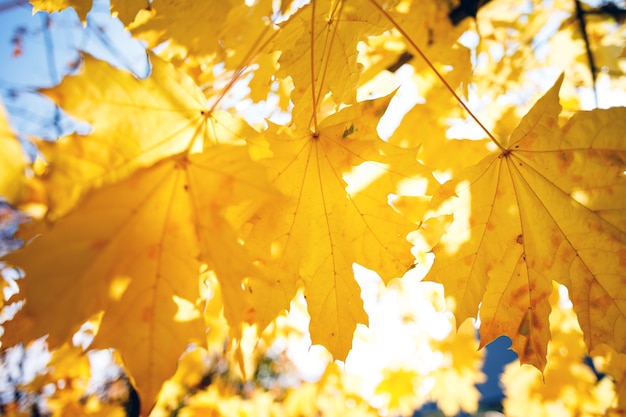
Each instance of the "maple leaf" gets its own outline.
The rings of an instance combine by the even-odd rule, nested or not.
[[[419,373],[414,370],[402,368],[396,369],[386,368],[382,371],[383,381],[376,387],[375,394],[386,397],[388,408],[401,415],[407,415],[423,404],[416,404],[415,393],[419,391],[421,379]]]
[[[454,98],[444,88],[437,83],[435,86],[423,85],[428,89],[425,98],[426,104],[417,104],[403,116],[402,122],[389,138],[389,142],[406,147],[419,147],[418,159],[427,163],[430,168],[455,174],[462,169],[478,162],[489,154],[487,146],[488,140],[447,139],[445,133],[449,117],[458,116],[459,106],[455,106]],[[420,135],[415,135],[415,126],[420,126]],[[431,77],[431,82],[439,81]],[[448,113],[441,109],[449,109]]]
[[[195,3],[190,1],[156,0],[151,5],[152,14],[131,26],[132,35],[148,41],[148,46],[153,47],[168,40],[184,45],[190,54],[206,54],[212,52],[219,47],[219,40],[225,19],[229,11],[235,6],[229,1]],[[178,22],[186,22],[179,25]]]
[[[142,398],[144,414],[188,341],[206,344],[221,351],[226,336],[238,336],[241,323],[268,325],[303,286],[307,298],[313,342],[325,345],[340,360],[347,355],[356,323],[368,323],[352,269],[356,262],[379,272],[386,283],[426,257],[423,246],[437,255],[430,278],[443,283],[456,304],[457,323],[480,312],[482,346],[504,332],[524,361],[544,368],[547,338],[558,339],[564,323],[553,311],[554,327],[548,326],[549,296],[554,279],[568,286],[588,349],[610,349],[610,370],[624,403],[625,302],[626,212],[624,109],[577,113],[562,129],[558,122],[560,110],[556,85],[528,114],[506,142],[493,141],[500,151],[491,154],[484,141],[445,140],[451,118],[464,118],[460,107],[470,110],[456,94],[473,82],[485,105],[486,129],[510,133],[518,101],[502,106],[502,96],[532,89],[541,57],[531,47],[556,10],[572,17],[568,1],[522,10],[511,0],[492,2],[476,18],[481,33],[472,30],[472,20],[452,25],[448,1],[315,0],[303,2],[273,0],[202,2],[187,0],[111,0],[111,12],[170,63],[149,54],[154,74],[145,81],[86,56],[83,72],[44,92],[72,116],[90,123],[94,132],[38,144],[44,155],[34,167],[36,204],[49,199],[47,216],[20,232],[31,244],[6,258],[27,270],[20,296],[25,308],[6,328],[4,341],[26,340],[49,332],[52,345],[67,341],[84,320],[102,319],[94,346],[118,349]],[[289,414],[374,415],[377,411],[354,392],[343,372],[334,364],[318,384],[308,384],[272,405],[273,392],[253,393],[244,401],[219,382],[186,398],[181,389],[174,398],[161,394],[160,401],[186,401],[180,415],[274,413],[283,403]],[[447,414],[476,407],[479,357],[470,320],[456,335],[434,344],[445,364],[425,380],[436,383],[430,394]],[[408,62],[421,103],[408,113],[386,143],[374,134],[388,99],[358,103],[362,97],[379,96],[397,87],[396,69]],[[596,383],[593,374],[578,361],[583,347],[577,331],[548,349],[548,362],[564,359],[560,349],[569,349],[566,361],[585,371],[567,373],[545,366],[545,380],[581,377],[563,389],[563,403]],[[0,195],[21,204],[25,163],[17,142],[0,121],[0,144],[7,159],[0,158]],[[213,110],[241,92],[244,99],[229,110],[236,114],[251,101],[270,107],[275,100],[291,119],[290,126],[274,125],[260,135],[239,118]],[[409,389],[424,377],[421,370],[393,367],[379,387],[390,394],[390,404],[407,410],[426,399]],[[582,57],[568,31],[545,43],[557,51],[547,61],[568,62],[576,73]],[[82,415],[88,412],[74,390],[59,386],[51,408],[55,414]],[[36,9],[54,11],[73,6],[84,24],[93,0],[31,0]],[[179,381],[196,391],[202,363],[199,357],[180,365]],[[432,194],[430,172],[415,159],[452,176],[425,210]],[[62,371],[85,370],[86,357],[60,351]],[[593,405],[600,415],[610,402],[608,377],[593,395],[609,401]],[[301,332],[274,329],[262,339],[302,337]],[[465,44],[472,33],[481,39],[471,54],[485,58],[475,65]],[[0,223],[14,225],[12,207],[1,203]],[[599,50],[607,52],[621,33],[603,27],[594,34],[616,36]],[[563,89],[565,97],[582,78],[575,73]],[[410,245],[404,239],[419,223],[421,234]],[[280,195],[268,193],[267,170]],[[613,70],[621,62],[616,58],[605,60]],[[409,388],[392,385],[400,377]],[[68,386],[75,378],[59,375]],[[545,398],[558,396],[551,386]],[[18,53],[21,31],[14,42]]]
[[[34,11],[57,12],[61,11],[69,7],[73,8],[76,12],[81,21],[85,24],[87,15],[93,5],[93,0],[30,0]],[[123,23],[128,24],[132,22],[139,11],[147,7],[149,4],[148,0],[111,0],[111,9],[119,18]]]
[[[394,35],[402,42],[413,47],[408,47],[408,51],[419,48],[418,55],[424,54],[435,64],[438,72],[445,77],[447,83],[455,87],[461,85],[465,96],[467,96],[467,87],[470,82],[471,67],[470,50],[457,41],[468,28],[467,21],[454,26],[448,16],[451,10],[451,3],[426,1],[413,3],[408,7],[398,7],[389,14],[388,18],[393,21],[397,31]],[[434,75],[430,66],[424,59],[417,58],[408,60],[420,76],[430,78]],[[383,44],[383,48],[387,47]],[[440,82],[439,86],[443,86]]]
[[[554,289],[550,299],[553,310],[550,318],[551,338],[548,347],[548,362],[543,374],[531,367],[521,366],[515,361],[506,366],[502,377],[502,381],[506,394],[503,404],[506,414],[514,417],[531,415],[536,416],[552,416],[556,410],[565,415],[584,415],[605,414],[609,409],[617,396],[610,378],[598,378],[593,369],[580,360],[587,353],[581,331],[572,308],[559,305],[558,286],[554,284]],[[599,372],[607,371],[602,366]]]
[[[593,356],[594,366],[599,373],[609,375],[615,384],[615,394],[611,398],[615,404],[612,405],[618,409],[623,409],[626,404],[626,355],[618,352],[604,344],[598,346],[589,354]],[[617,396],[617,401],[614,400]]]
[[[114,347],[121,353],[126,367],[136,384],[145,410],[150,408],[162,382],[174,372],[176,361],[189,342],[205,344],[204,322],[199,301],[200,271],[204,262],[216,270],[224,292],[231,296],[224,301],[226,317],[234,328],[244,319],[248,309],[240,282],[252,268],[251,264],[246,267],[245,252],[235,240],[235,234],[222,214],[227,207],[250,198],[257,198],[265,183],[260,168],[247,159],[244,148],[217,145],[200,154],[174,156],[137,172],[126,180],[95,191],[74,210],[47,229],[43,222],[22,233],[24,237],[35,237],[30,244],[6,257],[6,262],[24,268],[26,275],[19,295],[26,300],[25,308],[6,327],[4,341],[9,343],[29,340],[47,333],[52,347],[70,338],[82,323],[97,313],[105,311],[93,346],[104,348]],[[236,287],[240,294],[232,294]]]
[[[138,13],[142,10],[151,8],[149,0],[111,0],[110,4],[111,12],[116,16],[127,26],[133,22]]]
[[[438,351],[443,353],[445,360],[445,365],[434,371],[432,376],[435,381],[431,394],[446,415],[456,415],[461,411],[472,413],[476,412],[479,403],[480,393],[475,385],[485,381],[485,375],[478,371],[482,365],[483,354],[476,348],[478,344],[473,323],[469,320],[460,325],[457,332],[452,331],[445,339],[435,342]],[[452,386],[457,388],[453,390],[448,388]]]
[[[541,370],[546,365],[546,348],[550,334],[548,319],[550,309],[549,298],[553,280],[567,285],[589,350],[599,343],[606,343],[623,352],[626,347],[626,293],[624,267],[626,256],[626,225],[624,221],[626,180],[624,175],[626,150],[621,134],[626,128],[626,108],[617,108],[578,113],[561,129],[558,124],[560,79],[532,108],[499,152],[464,170],[453,180],[447,182],[433,198],[433,205],[438,206],[444,201],[451,201],[454,220],[439,244],[434,247],[435,261],[427,279],[443,283],[447,294],[455,300],[458,323],[475,316],[480,303],[481,347],[503,334],[512,338],[513,347],[523,363],[531,363]]]
[[[75,346],[70,343],[66,343],[51,353],[45,372],[38,375],[24,386],[31,392],[43,392],[46,386],[54,385],[56,389],[46,397],[46,406],[48,415],[55,417],[78,416],[92,416],[123,417],[125,413],[121,404],[104,404],[89,393],[90,371],[90,361],[88,355],[81,347]]]
[[[152,72],[148,79],[141,80],[126,72],[113,67],[88,55],[84,57],[83,69],[79,75],[66,77],[60,85],[43,91],[68,113],[91,124],[92,132],[86,136],[75,135],[62,138],[55,144],[40,143],[40,147],[50,164],[48,171],[44,176],[49,195],[50,216],[54,218],[68,211],[88,189],[124,179],[137,169],[151,164],[164,157],[188,150],[199,152],[205,147],[218,143],[242,144],[241,135],[251,135],[255,132],[242,121],[223,112],[209,111],[202,93],[190,77],[150,53]]]
[[[294,123],[301,128],[308,127],[326,94],[331,92],[334,102],[352,104],[356,102],[356,90],[362,66],[357,62],[357,44],[369,36],[381,34],[389,28],[389,24],[369,0],[360,0],[355,2],[339,1],[314,1],[299,10],[289,21],[285,22],[272,44],[271,50],[281,50],[278,75],[282,77],[292,77],[294,85],[291,97],[294,104],[293,119]]]
[[[358,323],[367,323],[367,317],[363,309],[359,286],[353,277],[352,264],[356,262],[379,273],[385,281],[402,276],[411,266],[414,260],[405,237],[414,226],[391,208],[388,203],[388,195],[395,192],[403,182],[418,193],[420,178],[428,178],[430,172],[415,160],[415,151],[397,148],[380,140],[376,133],[377,115],[381,115],[391,98],[387,97],[374,101],[367,101],[345,109],[321,122],[318,134],[305,129],[295,130],[273,126],[264,134],[268,144],[260,144],[271,157],[259,160],[269,168],[271,181],[285,195],[280,201],[274,201],[253,220],[253,230],[246,243],[268,268],[267,277],[276,277],[273,282],[250,282],[252,294],[264,302],[257,308],[260,322],[264,325],[281,310],[287,308],[296,291],[298,280],[302,279],[311,320],[310,329],[313,343],[325,345],[337,359],[344,359],[351,347],[353,331]]]
[[[265,33],[273,32],[271,28],[272,4],[271,0],[261,0],[253,2],[245,2],[233,0],[200,3],[189,0],[154,0],[150,6],[151,12],[140,17],[130,26],[133,36],[146,40],[150,48],[167,42],[173,44],[170,49],[183,48],[185,58],[210,57],[217,62],[222,62],[228,68],[238,69],[257,52]],[[242,25],[241,21],[246,21],[247,25]]]
[[[92,0],[30,0],[30,2],[33,6],[34,11],[54,12],[58,12],[70,7],[74,9],[83,23],[86,22],[86,17],[92,6]]]
[[[0,200],[4,200],[10,203],[15,203],[20,195],[23,188],[24,170],[26,166],[25,157],[19,142],[11,130],[5,112],[4,107],[0,102],[0,148],[2,151],[0,154]]]

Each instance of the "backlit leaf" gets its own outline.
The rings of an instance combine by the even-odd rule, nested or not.
[[[77,13],[81,21],[85,22],[87,14],[91,9],[92,5],[92,0],[31,0],[30,2],[33,6],[34,11],[55,12],[59,12],[71,6]]]
[[[550,318],[551,338],[548,347],[548,363],[543,373],[529,366],[521,366],[516,360],[505,367],[502,381],[506,394],[503,404],[505,415],[515,417],[532,416],[549,417],[557,414],[564,415],[601,415],[606,413],[614,403],[616,395],[612,382],[608,378],[598,379],[591,367],[579,360],[586,354],[586,348],[574,313],[571,307],[558,306],[556,290],[550,300],[554,310]]]
[[[29,2],[33,5],[34,11],[54,12],[58,12],[70,7],[74,9],[83,23],[85,23],[88,12],[92,9],[93,0],[32,0]],[[141,9],[146,8],[149,4],[149,0],[111,0],[111,9],[123,23],[128,24],[132,22],[137,14]]]
[[[215,2],[198,2],[187,0],[155,0],[150,3],[150,12],[135,22],[130,28],[133,35],[147,41],[149,48],[165,43],[171,43],[170,49],[174,51],[182,49],[185,57],[209,58],[215,62],[223,62],[228,69],[238,69],[243,65],[248,65],[252,54],[258,53],[258,43],[267,33],[271,33],[270,17],[272,16],[272,2],[268,0],[260,0],[253,2],[230,0]],[[240,24],[245,21],[245,25]]]
[[[83,69],[79,75],[66,77],[60,85],[44,92],[72,116],[90,122],[93,132],[86,136],[73,136],[62,138],[54,145],[42,145],[43,152],[51,164],[45,178],[48,188],[54,191],[49,194],[52,218],[62,214],[72,207],[84,192],[92,188],[123,179],[140,167],[147,166],[165,157],[188,150],[199,152],[206,146],[218,143],[243,143],[240,135],[243,129],[249,132],[249,127],[226,113],[208,111],[203,94],[188,76],[151,54],[152,72],[148,79],[140,80],[125,71],[115,69],[107,63],[85,55]]]
[[[437,344],[437,350],[443,353],[445,360],[445,365],[432,373],[436,383],[431,394],[437,402],[442,411],[447,415],[456,415],[460,412],[475,413],[479,405],[480,393],[475,385],[485,381],[485,376],[478,371],[482,364],[482,355],[477,348],[478,343],[472,321],[468,320],[460,325],[457,332],[453,332]]]
[[[68,340],[81,324],[95,314],[104,311],[100,328],[94,342],[95,347],[113,347],[119,350],[141,396],[143,407],[150,408],[162,382],[173,374],[178,357],[190,342],[204,345],[205,334],[200,293],[200,271],[204,263],[217,272],[224,292],[231,297],[224,301],[226,317],[235,329],[249,312],[240,283],[253,268],[222,213],[229,205],[257,197],[264,184],[263,176],[240,147],[217,146],[201,154],[167,158],[152,167],[138,171],[126,180],[94,192],[74,211],[62,218],[49,229],[41,222],[22,234],[34,238],[32,243],[6,257],[6,261],[23,268],[27,274],[19,294],[27,300],[24,309],[6,327],[6,342],[26,341],[48,333],[53,346]]]
[[[285,24],[272,44],[272,49],[282,51],[279,61],[280,67],[278,75],[282,77],[290,76],[293,80],[294,86],[291,98],[295,105],[293,119],[296,125],[301,128],[308,128],[313,119],[313,114],[320,110],[319,106],[328,92],[336,103],[354,104],[356,100],[356,91],[362,66],[357,61],[357,45],[359,41],[364,41],[368,36],[380,34],[389,27],[389,23],[368,0],[353,1],[314,1],[302,8]]]
[[[137,14],[140,10],[150,8],[150,0],[111,0],[111,10],[126,26],[133,22]]]
[[[451,198],[454,203],[454,220],[443,239],[433,250],[437,257],[428,278],[445,284],[446,291],[456,302],[456,313],[459,321],[476,315],[480,302],[481,342],[483,346],[502,334],[509,336],[522,362],[545,368],[547,342],[550,336],[548,321],[550,306],[548,300],[554,279],[568,286],[589,349],[600,343],[607,343],[622,351],[626,348],[626,293],[624,267],[626,256],[626,226],[624,222],[626,179],[625,175],[626,144],[620,140],[620,133],[626,129],[626,108],[577,113],[562,129],[558,126],[560,78],[555,85],[526,115],[501,152],[489,156],[478,164],[463,171],[454,179],[445,184],[433,200],[436,205]]]
[[[2,151],[0,153],[0,200],[4,200],[11,203],[15,203],[20,194],[23,187],[24,171],[26,165],[25,156],[19,142],[11,130],[4,110],[4,106],[0,102],[0,148]]]
[[[386,107],[389,98],[365,102],[343,110],[321,122],[319,135],[306,129],[292,130],[274,126],[265,134],[272,157],[260,161],[268,166],[273,184],[285,195],[282,199],[275,201],[259,214],[247,244],[260,254],[263,263],[269,267],[268,277],[276,277],[273,283],[262,283],[263,299],[270,293],[274,297],[271,303],[263,302],[266,313],[258,312],[267,320],[272,319],[281,310],[287,308],[300,279],[304,282],[306,298],[311,319],[310,329],[313,342],[326,346],[336,358],[343,359],[349,351],[355,326],[359,323],[368,323],[360,296],[360,289],[353,277],[352,264],[356,262],[379,273],[385,281],[402,276],[414,262],[405,236],[414,227],[388,205],[388,195],[397,191],[402,182],[408,182],[416,193],[420,191],[418,176],[428,176],[428,171],[415,160],[415,152],[394,147],[378,139],[375,129],[376,121],[369,109]],[[257,289],[252,281],[251,290],[255,293]]]

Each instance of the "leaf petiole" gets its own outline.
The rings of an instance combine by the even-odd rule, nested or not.
[[[401,34],[434,73],[456,100],[467,113],[479,126],[493,143],[499,148],[501,152],[505,153],[507,150],[480,121],[469,108],[466,103],[462,100],[437,69],[434,65],[396,20],[374,0],[369,0],[372,5],[379,10],[381,14],[387,18],[390,22]]]

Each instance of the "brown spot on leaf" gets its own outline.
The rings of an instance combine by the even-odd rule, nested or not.
[[[537,329],[535,330],[540,331],[543,327],[541,318],[536,310],[530,309],[532,316],[532,328]]]
[[[589,224],[589,228],[593,231],[599,234],[600,234],[604,233],[605,229],[604,228],[600,223],[594,222],[590,222]]]
[[[523,234],[519,234],[516,239],[516,243],[523,245],[524,243]]]
[[[146,252],[148,258],[153,260],[157,258],[159,253],[159,246],[156,244],[149,246],[146,251]]]
[[[550,239],[551,243],[553,247],[557,247],[559,246],[561,242],[561,238],[560,237],[556,235],[552,235]]]
[[[530,333],[532,323],[531,320],[531,309],[529,308],[524,316],[520,325],[518,328],[518,334],[520,334],[524,336],[528,336]],[[528,349],[528,344],[525,351],[525,354],[527,349]]]
[[[100,250],[105,249],[109,242],[107,239],[98,239],[93,241],[92,242],[90,246],[92,250]]]
[[[564,264],[569,265],[573,260],[575,256],[575,252],[569,248],[568,249],[560,253],[559,257],[559,261],[563,263]]]
[[[526,286],[522,286],[512,291],[510,295],[512,305],[516,305],[519,304],[520,300],[526,296],[528,292],[527,288]]]
[[[618,167],[622,167],[625,165],[625,161],[621,155],[622,154],[618,151],[605,151],[600,153],[600,155],[604,162],[609,165]]]
[[[534,141],[538,138],[538,134],[534,132],[530,132],[523,138],[524,149],[528,149],[532,148]]]
[[[526,359],[531,357],[534,356],[535,352],[534,348],[529,340],[525,347],[524,354],[524,358],[526,358]]]
[[[245,315],[245,322],[249,324],[253,324],[255,322],[256,312],[255,308],[254,307],[250,307],[246,310]]]
[[[153,320],[154,312],[153,308],[148,306],[148,307],[143,308],[143,309],[141,313],[141,321],[145,323],[151,322]]]
[[[605,293],[603,293],[603,294],[594,298],[590,301],[590,305],[592,309],[603,310],[605,310],[614,303],[614,301],[611,296]]]
[[[572,153],[568,152],[561,151],[558,156],[559,166],[560,167],[562,172],[565,172],[567,169],[572,163],[574,158]]]

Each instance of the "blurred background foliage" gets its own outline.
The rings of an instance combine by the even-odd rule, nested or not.
[[[290,314],[278,318],[258,339],[251,331],[234,350],[223,315],[219,285],[209,277],[211,296],[206,312],[210,326],[208,351],[191,345],[181,358],[175,375],[164,384],[152,416],[309,416],[446,415],[577,416],[624,415],[621,402],[626,365],[623,356],[605,349],[587,357],[580,330],[565,291],[554,288],[548,365],[543,374],[531,367],[518,365],[503,339],[480,351],[473,322],[468,321],[457,327],[440,286],[420,281],[424,271],[419,269],[385,287],[365,269],[359,275],[370,326],[357,328],[353,349],[345,363],[334,363],[325,349],[309,345],[306,308],[302,294],[293,301]],[[422,45],[427,56],[438,56],[439,68],[450,85],[458,86],[478,116],[495,135],[507,135],[531,104],[564,67],[567,75],[560,98],[566,112],[626,104],[625,50],[626,44],[626,4],[620,1],[520,0],[440,0],[437,11],[440,21],[425,23],[416,14],[414,38],[431,40]],[[96,1],[90,13],[68,9],[58,13],[33,12],[31,4],[23,0],[0,1],[0,91],[5,109],[1,114],[0,137],[3,155],[10,155],[7,133],[16,136],[32,165],[25,169],[37,170],[37,141],[54,140],[72,132],[87,132],[90,126],[67,117],[63,111],[38,94],[38,89],[57,85],[64,76],[80,70],[80,54],[84,51],[143,78],[149,76],[150,66],[145,54],[146,45],[190,74],[209,98],[235,78],[240,81],[220,106],[243,113],[252,125],[283,121],[289,108],[286,80],[258,87],[275,61],[265,55],[267,62],[234,77],[237,58],[227,44],[221,54],[202,51],[193,56],[174,40],[167,42],[139,15],[127,29],[109,10],[109,3]],[[136,416],[139,412],[138,398],[113,351],[89,350],[89,343],[98,326],[96,317],[76,335],[74,342],[49,353],[44,340],[3,350],[0,367],[0,412],[7,416]],[[456,169],[454,158],[480,159],[486,145],[449,94],[422,61],[412,55],[399,34],[391,31],[360,46],[359,62],[366,66],[357,91],[360,99],[381,95],[401,86],[393,105],[400,117],[425,131],[425,136],[438,137],[444,127],[449,139],[466,141],[467,152],[456,156],[424,143],[420,151],[430,160],[442,159],[442,179]],[[20,244],[11,237],[26,216],[6,202],[0,203],[0,256]],[[6,302],[17,289],[19,271],[3,268],[2,321],[9,319],[17,307]],[[386,116],[378,131],[391,142],[412,147],[412,133],[394,127],[393,116]],[[41,203],[36,186],[31,186],[23,210],[36,217]],[[277,2],[276,7],[285,12],[294,4]],[[610,366],[612,375],[602,373]]]

